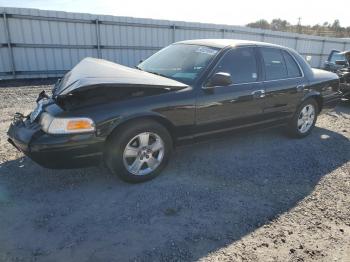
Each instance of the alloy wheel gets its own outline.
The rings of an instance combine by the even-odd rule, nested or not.
[[[305,133],[309,131],[313,124],[315,117],[315,107],[311,104],[306,104],[302,109],[299,114],[297,125],[300,133]]]
[[[124,150],[123,155],[123,162],[125,167],[129,172],[133,174],[142,176],[147,175],[153,172],[161,163],[163,159],[164,155],[164,143],[160,136],[155,133],[149,132],[144,132],[137,135],[130,140],[127,144]]]

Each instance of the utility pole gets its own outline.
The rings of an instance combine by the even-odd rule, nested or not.
[[[298,29],[298,33],[301,33],[302,29],[301,31],[301,17],[298,17],[298,22],[297,27]]]

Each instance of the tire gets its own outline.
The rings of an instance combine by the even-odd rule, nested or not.
[[[289,122],[287,126],[287,130],[288,134],[292,137],[298,138],[302,138],[308,136],[312,131],[314,127],[317,120],[317,117],[319,112],[318,105],[315,99],[311,98],[310,98],[306,100],[298,107],[293,117]],[[300,124],[305,122],[306,121],[309,123],[304,126]],[[313,109],[313,117],[311,117],[311,112]],[[307,114],[304,113],[307,112]]]
[[[153,120],[136,120],[129,123],[113,132],[107,141],[106,150],[104,156],[105,163],[111,172],[119,176],[123,181],[131,183],[138,183],[147,181],[152,179],[159,175],[162,169],[166,166],[172,151],[172,139],[168,131],[164,126]]]

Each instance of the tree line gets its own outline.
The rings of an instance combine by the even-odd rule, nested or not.
[[[346,38],[350,38],[350,27],[341,27],[339,20],[335,20],[333,23],[325,22],[323,24],[309,25],[301,25],[299,18],[299,23],[294,25],[285,20],[279,19],[273,19],[270,24],[266,19],[261,19],[255,22],[247,24],[247,26],[252,28],[267,29],[275,31],[291,32],[303,34],[323,36],[337,37]]]

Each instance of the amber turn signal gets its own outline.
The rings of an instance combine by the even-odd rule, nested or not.
[[[93,129],[92,123],[90,121],[86,120],[70,120],[67,124],[67,130],[88,130]]]

